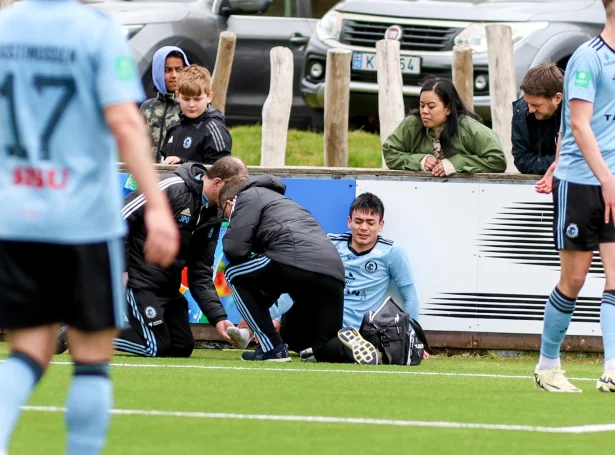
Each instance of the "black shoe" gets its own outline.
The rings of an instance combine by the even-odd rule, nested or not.
[[[68,350],[67,336],[66,333],[68,326],[64,326],[60,328],[57,337],[56,354],[61,354]]]
[[[246,352],[242,353],[242,359],[246,361],[261,361],[284,362],[288,362],[292,361],[291,357],[290,357],[287,345],[283,343],[278,346],[271,351],[267,352],[263,352],[261,345],[257,346],[256,350],[252,352]]]

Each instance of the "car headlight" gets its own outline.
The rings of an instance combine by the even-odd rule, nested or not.
[[[124,34],[127,40],[130,40],[136,33],[142,29],[144,25],[142,24],[137,24],[133,25],[124,25],[121,27]]]
[[[342,26],[342,15],[338,11],[331,10],[325,14],[318,23],[316,30],[318,38],[322,41],[325,41],[331,39],[335,40],[339,40]]]
[[[473,23],[466,28],[458,35],[454,39],[454,44],[467,44],[471,46],[474,53],[480,53],[487,52],[487,44],[486,27],[489,23]],[[510,26],[512,30],[512,37],[513,45],[518,43],[526,39],[533,33],[537,31],[547,29],[549,22],[522,22],[502,23],[500,24]]]

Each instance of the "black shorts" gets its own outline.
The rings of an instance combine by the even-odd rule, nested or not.
[[[615,227],[612,220],[608,224],[604,222],[604,216],[605,206],[600,186],[578,184],[554,178],[552,191],[554,208],[553,229],[555,245],[557,250],[596,251],[601,243],[615,242]]]
[[[121,238],[110,242],[76,245],[68,245],[28,242],[0,241],[0,328],[9,329],[31,328],[56,323],[63,323],[84,331],[94,331],[123,326],[125,303],[122,280],[124,253]]]

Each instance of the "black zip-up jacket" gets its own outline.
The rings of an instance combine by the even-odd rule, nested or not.
[[[146,237],[144,221],[145,198],[136,191],[125,197],[122,213],[128,224],[129,232],[125,239],[126,267],[128,274],[128,288],[150,290],[163,297],[172,297],[178,294],[181,283],[181,275],[184,267],[196,264],[195,268],[206,271],[209,264],[209,273],[189,282],[191,293],[206,317],[214,324],[227,318],[214,286],[211,272],[215,242],[207,248],[199,250],[197,257],[192,252],[191,244],[193,231],[197,228],[197,222],[204,224],[211,219],[219,220],[216,208],[202,209],[202,184],[201,179],[206,169],[198,163],[188,163],[178,167],[173,173],[161,176],[159,187],[167,195],[176,221],[180,231],[181,244],[179,254],[171,266],[165,269],[148,263],[144,258],[143,250]]]
[[[545,174],[549,167],[555,161],[556,147],[556,139],[560,129],[561,113],[561,104],[556,112],[551,118],[544,120],[537,120],[534,114],[529,112],[529,106],[523,97],[513,103],[512,138],[512,151],[515,165],[521,174]]]
[[[161,153],[163,157],[176,156],[180,158],[182,163],[191,161],[206,164],[212,164],[219,159],[231,155],[232,140],[229,132],[224,122],[224,116],[220,111],[209,106],[201,116],[194,119],[188,118],[181,112],[180,117],[180,123],[168,130]]]
[[[223,239],[223,249],[228,260],[233,265],[247,261],[252,253],[265,255],[273,261],[308,271],[327,275],[344,283],[344,267],[337,250],[310,212],[296,202],[284,196],[285,184],[277,177],[263,175],[249,178],[243,185],[235,201],[228,228]]]

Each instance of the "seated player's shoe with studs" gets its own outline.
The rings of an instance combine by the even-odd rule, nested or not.
[[[251,339],[250,331],[246,328],[228,327],[226,331],[227,335],[237,344],[237,349],[245,349],[248,345]]]
[[[580,393],[583,391],[570,383],[565,376],[565,371],[559,367],[552,368],[543,370],[539,370],[537,365],[534,374],[534,378],[537,385],[544,390],[551,392],[576,393]]]
[[[68,350],[67,336],[66,332],[68,328],[68,326],[65,326],[61,327],[58,333],[56,341],[56,350],[55,354],[61,354]]]
[[[377,350],[372,344],[365,340],[355,328],[351,327],[347,327],[338,331],[338,337],[343,344],[352,352],[352,356],[356,364],[363,364],[376,365],[378,362]]]
[[[612,370],[603,374],[597,381],[596,385],[596,389],[602,392],[615,392],[615,370]]]
[[[286,344],[283,343],[270,351],[266,352],[263,351],[260,345],[258,345],[255,351],[242,353],[242,360],[249,361],[260,361],[283,362],[288,362],[292,361]]]

